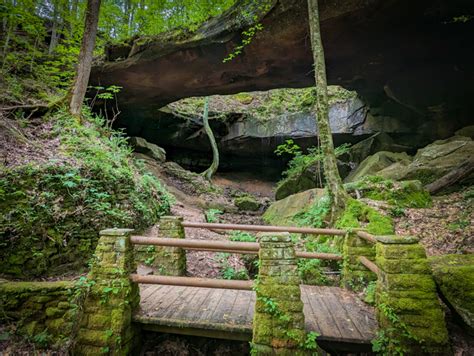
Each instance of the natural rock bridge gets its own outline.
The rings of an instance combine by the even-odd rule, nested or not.
[[[129,354],[139,341],[140,329],[179,334],[249,341],[258,355],[285,354],[305,354],[311,352],[304,347],[308,332],[316,332],[318,345],[330,352],[366,352],[371,350],[371,342],[376,336],[378,328],[394,327],[398,334],[392,334],[407,350],[438,354],[446,351],[447,335],[443,313],[436,294],[435,286],[423,247],[413,237],[375,236],[361,230],[354,231],[283,227],[192,223],[184,223],[180,217],[162,217],[160,224],[160,237],[131,236],[132,230],[124,229],[102,230],[96,253],[96,261],[89,274],[90,290],[85,301],[75,350],[77,354],[96,354],[106,349],[113,354]],[[259,275],[256,281],[235,281],[185,277],[185,249],[248,254],[259,254]],[[297,258],[314,258],[343,261],[342,276],[344,286],[354,286],[362,280],[377,280],[377,307],[373,308],[360,301],[354,293],[344,288],[301,285],[297,270]],[[343,255],[295,251],[289,232],[344,237]],[[185,240],[184,227],[260,231],[257,243]],[[136,274],[136,261],[152,253],[166,268],[168,276]]]

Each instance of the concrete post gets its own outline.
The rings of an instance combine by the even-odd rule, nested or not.
[[[371,260],[375,260],[375,245],[357,236],[357,234],[353,232],[349,232],[345,238],[343,248],[343,258],[342,281],[343,286],[357,291],[369,282],[377,280],[377,276],[360,263],[359,256],[364,256]]]
[[[135,248],[137,261],[139,261],[153,268],[155,274],[159,275],[178,276],[185,276],[186,272],[186,254],[184,249],[177,247],[143,246],[138,244]],[[164,216],[160,218],[159,237],[166,238],[176,238],[185,239],[185,234],[184,227],[182,226],[183,218],[176,216]]]
[[[377,314],[380,328],[390,331],[388,337],[391,343],[394,339],[399,341],[407,354],[429,354],[436,355],[448,353],[448,335],[445,323],[443,311],[437,297],[436,289],[431,270],[423,247],[418,243],[418,239],[414,237],[378,236],[376,247],[376,263],[381,271],[377,284],[376,302],[377,306]]]
[[[130,281],[129,275],[136,272],[132,246],[130,242],[130,235],[133,230],[127,229],[108,229],[100,232],[100,237],[95,254],[95,260],[88,276],[90,289],[84,302],[82,315],[74,349],[74,355],[96,355],[100,354],[119,355],[125,355],[130,354],[136,343],[138,335],[132,324],[132,312],[139,304],[140,298],[138,285]]]
[[[252,347],[252,354],[259,355],[302,355],[307,353],[299,347],[304,341],[306,336],[304,324],[303,304],[301,300],[300,283],[297,270],[297,262],[289,233],[261,233],[257,235],[260,245],[260,250],[259,254],[260,264],[259,274],[256,289],[257,298],[254,317]]]

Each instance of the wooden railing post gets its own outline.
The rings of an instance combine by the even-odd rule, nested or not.
[[[258,355],[289,354],[297,351],[301,354],[300,345],[304,343],[305,337],[303,306],[301,299],[300,282],[297,270],[297,262],[289,233],[261,233],[257,235],[260,245],[259,259],[260,265],[259,274],[255,289],[257,297],[253,326],[252,353]]]
[[[389,354],[391,347],[404,349],[405,354],[430,354],[434,355],[449,354],[448,343],[448,335],[445,323],[443,311],[437,297],[436,289],[431,270],[424,248],[420,245],[416,237],[378,236],[376,246],[376,263],[379,269],[379,276],[376,295],[377,315],[380,327],[388,332],[385,338],[388,342],[386,346]]]
[[[186,255],[185,250],[179,247],[145,246],[136,245],[135,248],[136,256],[137,260],[154,269],[154,274],[172,276],[184,276],[186,273]],[[160,220],[158,237],[167,238],[185,239],[185,233],[183,225],[183,218],[178,216],[163,216]]]
[[[360,261],[358,257],[363,256],[370,260],[375,260],[375,245],[369,241],[358,236],[356,232],[349,231],[344,239],[343,254],[342,284],[347,288],[358,290],[364,285],[371,281],[375,281],[377,278],[376,274],[367,269]]]
[[[136,272],[132,246],[130,242],[130,235],[133,230],[127,229],[108,229],[100,232],[100,238],[96,250],[93,264],[87,279],[89,291],[85,299],[74,351],[74,355],[97,355],[101,354],[118,355],[125,355],[130,354],[137,341],[138,334],[132,324],[132,312],[139,305],[140,297],[137,283],[131,281],[129,275]]]

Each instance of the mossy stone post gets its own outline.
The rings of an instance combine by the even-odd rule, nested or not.
[[[136,245],[135,249],[137,260],[154,269],[154,274],[173,276],[184,276],[186,273],[186,254],[184,249],[177,247],[145,246]],[[163,238],[174,238],[185,239],[185,231],[183,225],[183,218],[178,216],[164,216],[160,218],[158,237]]]
[[[357,236],[356,232],[348,232],[344,239],[343,252],[342,284],[347,288],[358,290],[360,288],[370,281],[374,281],[378,278],[374,273],[368,270],[365,266],[360,263],[359,258],[361,255],[371,260],[375,260],[375,245]]]
[[[184,276],[186,273],[186,254],[184,249],[177,247],[156,247],[156,252],[157,260],[161,267],[161,274],[173,276]],[[185,239],[185,231],[183,225],[183,218],[178,216],[164,216],[160,219],[159,232],[159,236],[165,238],[170,238]]]
[[[378,236],[376,247],[376,263],[380,270],[376,294],[377,316],[381,329],[391,330],[388,335],[390,340],[398,340],[405,349],[407,354],[430,354],[434,355],[449,354],[448,337],[443,311],[437,297],[436,288],[429,263],[424,249],[418,242],[417,237]],[[392,314],[396,315],[395,322]]]
[[[260,264],[258,280],[256,287],[257,298],[253,324],[252,355],[298,355],[307,353],[299,347],[304,341],[306,336],[304,324],[303,304],[301,300],[300,283],[297,270],[297,261],[289,233],[261,233],[257,236],[260,243],[260,250],[259,254]]]
[[[130,354],[136,344],[138,335],[132,323],[132,312],[139,304],[140,298],[138,285],[130,280],[129,275],[136,272],[132,246],[130,240],[130,235],[133,230],[127,229],[108,229],[100,232],[100,237],[95,254],[95,260],[88,277],[90,284],[90,289],[85,300],[74,350],[74,355],[96,355],[100,354],[119,355],[125,355]]]

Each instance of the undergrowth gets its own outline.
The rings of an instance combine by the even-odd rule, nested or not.
[[[26,164],[1,168],[0,173],[0,206],[3,213],[0,219],[0,263],[3,273],[17,277],[30,277],[74,270],[82,267],[92,254],[101,229],[116,227],[126,227],[140,229],[154,224],[160,216],[168,212],[170,207],[170,197],[157,179],[145,171],[142,163],[133,159],[125,138],[120,134],[103,127],[103,119],[85,111],[83,123],[80,124],[63,109],[43,118],[54,122],[54,128],[47,139],[60,141],[59,156],[42,163],[33,160]]]

